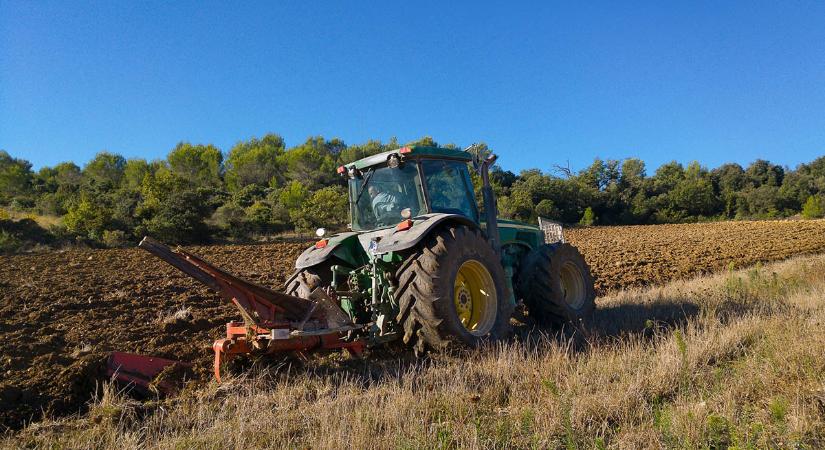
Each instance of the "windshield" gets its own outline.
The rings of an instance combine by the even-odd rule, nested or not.
[[[349,189],[351,202],[358,198],[357,203],[352,205],[352,228],[357,231],[367,230],[394,225],[402,221],[401,211],[407,208],[411,209],[411,218],[426,213],[418,171],[415,163],[408,162],[397,168],[383,167],[364,172],[363,176],[349,179]],[[367,183],[363,192],[362,189],[365,182]]]

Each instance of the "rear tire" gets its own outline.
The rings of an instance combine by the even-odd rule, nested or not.
[[[472,347],[487,341],[496,340],[507,336],[510,330],[510,319],[512,308],[504,280],[504,274],[498,257],[479,230],[461,226],[448,226],[431,233],[428,239],[412,254],[404,262],[396,272],[398,286],[395,295],[399,302],[399,312],[396,318],[403,331],[403,342],[413,347],[418,355],[428,348],[442,349],[452,342]]]
[[[567,243],[543,245],[529,253],[522,264],[515,291],[523,300],[528,309],[529,316],[534,319],[539,326],[546,327],[557,326],[571,323],[577,326],[586,324],[592,317],[595,307],[595,294],[592,277],[588,266],[577,248]]]

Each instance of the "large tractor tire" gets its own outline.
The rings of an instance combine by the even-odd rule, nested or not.
[[[331,285],[331,273],[327,265],[320,265],[298,270],[287,280],[285,291],[286,294],[303,298],[309,298],[310,294],[318,287],[325,287]]]
[[[452,342],[471,347],[508,336],[510,329],[510,319],[512,307],[505,283],[504,273],[496,253],[478,230],[456,225],[435,230],[404,262],[396,272],[398,287],[395,295],[399,302],[397,321],[403,329],[403,342],[413,347],[417,354],[422,354],[428,348],[441,349]]]
[[[547,327],[571,324],[575,326],[584,325],[591,319],[595,308],[595,295],[592,277],[588,266],[577,248],[567,243],[559,243],[541,246],[529,253],[522,264],[517,278],[516,291],[518,296],[522,298],[527,307],[529,316],[540,326]]]

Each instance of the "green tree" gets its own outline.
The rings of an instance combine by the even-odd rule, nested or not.
[[[438,147],[438,143],[430,136],[426,136],[409,142],[404,145],[410,147],[414,146],[431,147]]]
[[[86,185],[91,188],[101,192],[110,191],[119,187],[123,174],[126,161],[121,155],[110,153],[104,151],[97,154],[83,169],[82,173],[83,179]]]
[[[212,145],[195,145],[185,142],[181,142],[168,154],[167,159],[172,172],[183,179],[188,180],[195,186],[204,187],[214,187],[222,185],[223,156],[220,150]]]
[[[596,222],[597,219],[591,207],[587,207],[584,212],[579,222],[580,225],[587,226],[593,226]]]
[[[339,155],[339,159],[342,164],[346,164],[370,156],[386,151],[389,149],[378,140],[371,140],[366,143],[359,145],[353,145],[342,149]]]
[[[716,187],[722,206],[722,213],[724,217],[731,218],[735,217],[737,210],[739,209],[737,193],[743,188],[746,182],[745,170],[738,164],[732,163],[725,164],[711,171],[711,176]]]
[[[288,184],[279,192],[278,197],[279,203],[281,204],[290,211],[295,211],[301,208],[302,205],[309,195],[308,191],[303,184],[297,181],[293,181]]]
[[[535,206],[535,211],[537,216],[555,220],[559,219],[558,218],[558,213],[551,199],[543,199]]]
[[[211,217],[211,220],[214,225],[228,235],[237,238],[247,236],[249,229],[247,218],[243,208],[233,203],[226,203],[217,208]]]
[[[781,185],[784,175],[784,169],[780,166],[772,164],[769,161],[758,159],[750,164],[745,171],[746,180],[752,187],[757,188],[763,185],[777,186]]]
[[[82,181],[82,173],[78,166],[70,162],[58,163],[54,168],[44,167],[38,172],[36,183],[37,198],[35,204],[37,211],[42,214],[53,215],[64,215],[71,203],[76,200]]]
[[[310,189],[314,190],[327,185],[343,183],[335,172],[336,166],[336,159],[329,148],[338,146],[337,142],[327,141],[322,137],[309,138],[304,144],[293,148],[286,152],[283,158],[286,166],[289,179],[300,183]]]
[[[143,159],[128,159],[124,166],[122,187],[131,191],[139,191],[145,178],[152,173],[152,166]]]
[[[685,171],[683,177],[669,194],[669,204],[668,206],[671,210],[678,211],[689,217],[708,217],[717,213],[718,202],[714,192],[712,181],[707,170],[701,167],[698,162],[691,162]]]
[[[162,167],[152,175],[145,177],[140,192],[142,200],[134,212],[139,222],[135,231],[136,236],[147,234],[161,240],[172,243],[192,243],[209,241],[210,231],[205,221],[213,212],[213,203],[210,189],[193,187],[191,182]]]
[[[31,168],[31,164],[25,160],[11,157],[6,151],[0,150],[0,202],[6,204],[16,197],[21,197],[30,194],[33,175]]]
[[[104,205],[94,201],[86,196],[84,196],[76,203],[69,207],[64,219],[64,224],[69,231],[78,235],[94,240],[100,240],[106,227],[110,221],[111,212],[106,209]]]
[[[825,200],[820,196],[809,196],[804,205],[801,212],[802,216],[807,219],[811,219],[822,218],[825,214]]]
[[[296,228],[304,230],[310,230],[319,227],[323,227],[331,229],[340,229],[347,223],[348,217],[348,203],[345,188],[338,186],[330,186],[315,191],[307,201],[305,201],[299,210],[296,219]]]
[[[236,144],[230,151],[226,161],[226,172],[225,176],[227,185],[230,190],[237,190],[252,184],[263,186],[281,186],[285,181],[282,165],[285,148],[284,142],[280,135],[268,134],[260,139],[254,138]]]
[[[646,169],[645,164],[642,160],[635,158],[626,158],[621,164],[619,182],[624,187],[637,189],[641,187],[646,177]]]

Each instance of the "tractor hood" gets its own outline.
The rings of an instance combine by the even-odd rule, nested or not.
[[[396,226],[361,232],[350,232],[340,233],[319,241],[314,245],[303,252],[296,261],[296,269],[301,269],[313,266],[323,262],[334,256],[342,262],[353,267],[358,267],[369,262],[369,253],[376,253],[380,254],[405,250],[417,245],[433,228],[442,223],[448,221],[474,227],[478,226],[465,216],[456,214],[433,213],[418,216],[408,221],[402,221]],[[374,245],[373,251],[369,250],[371,245]]]

